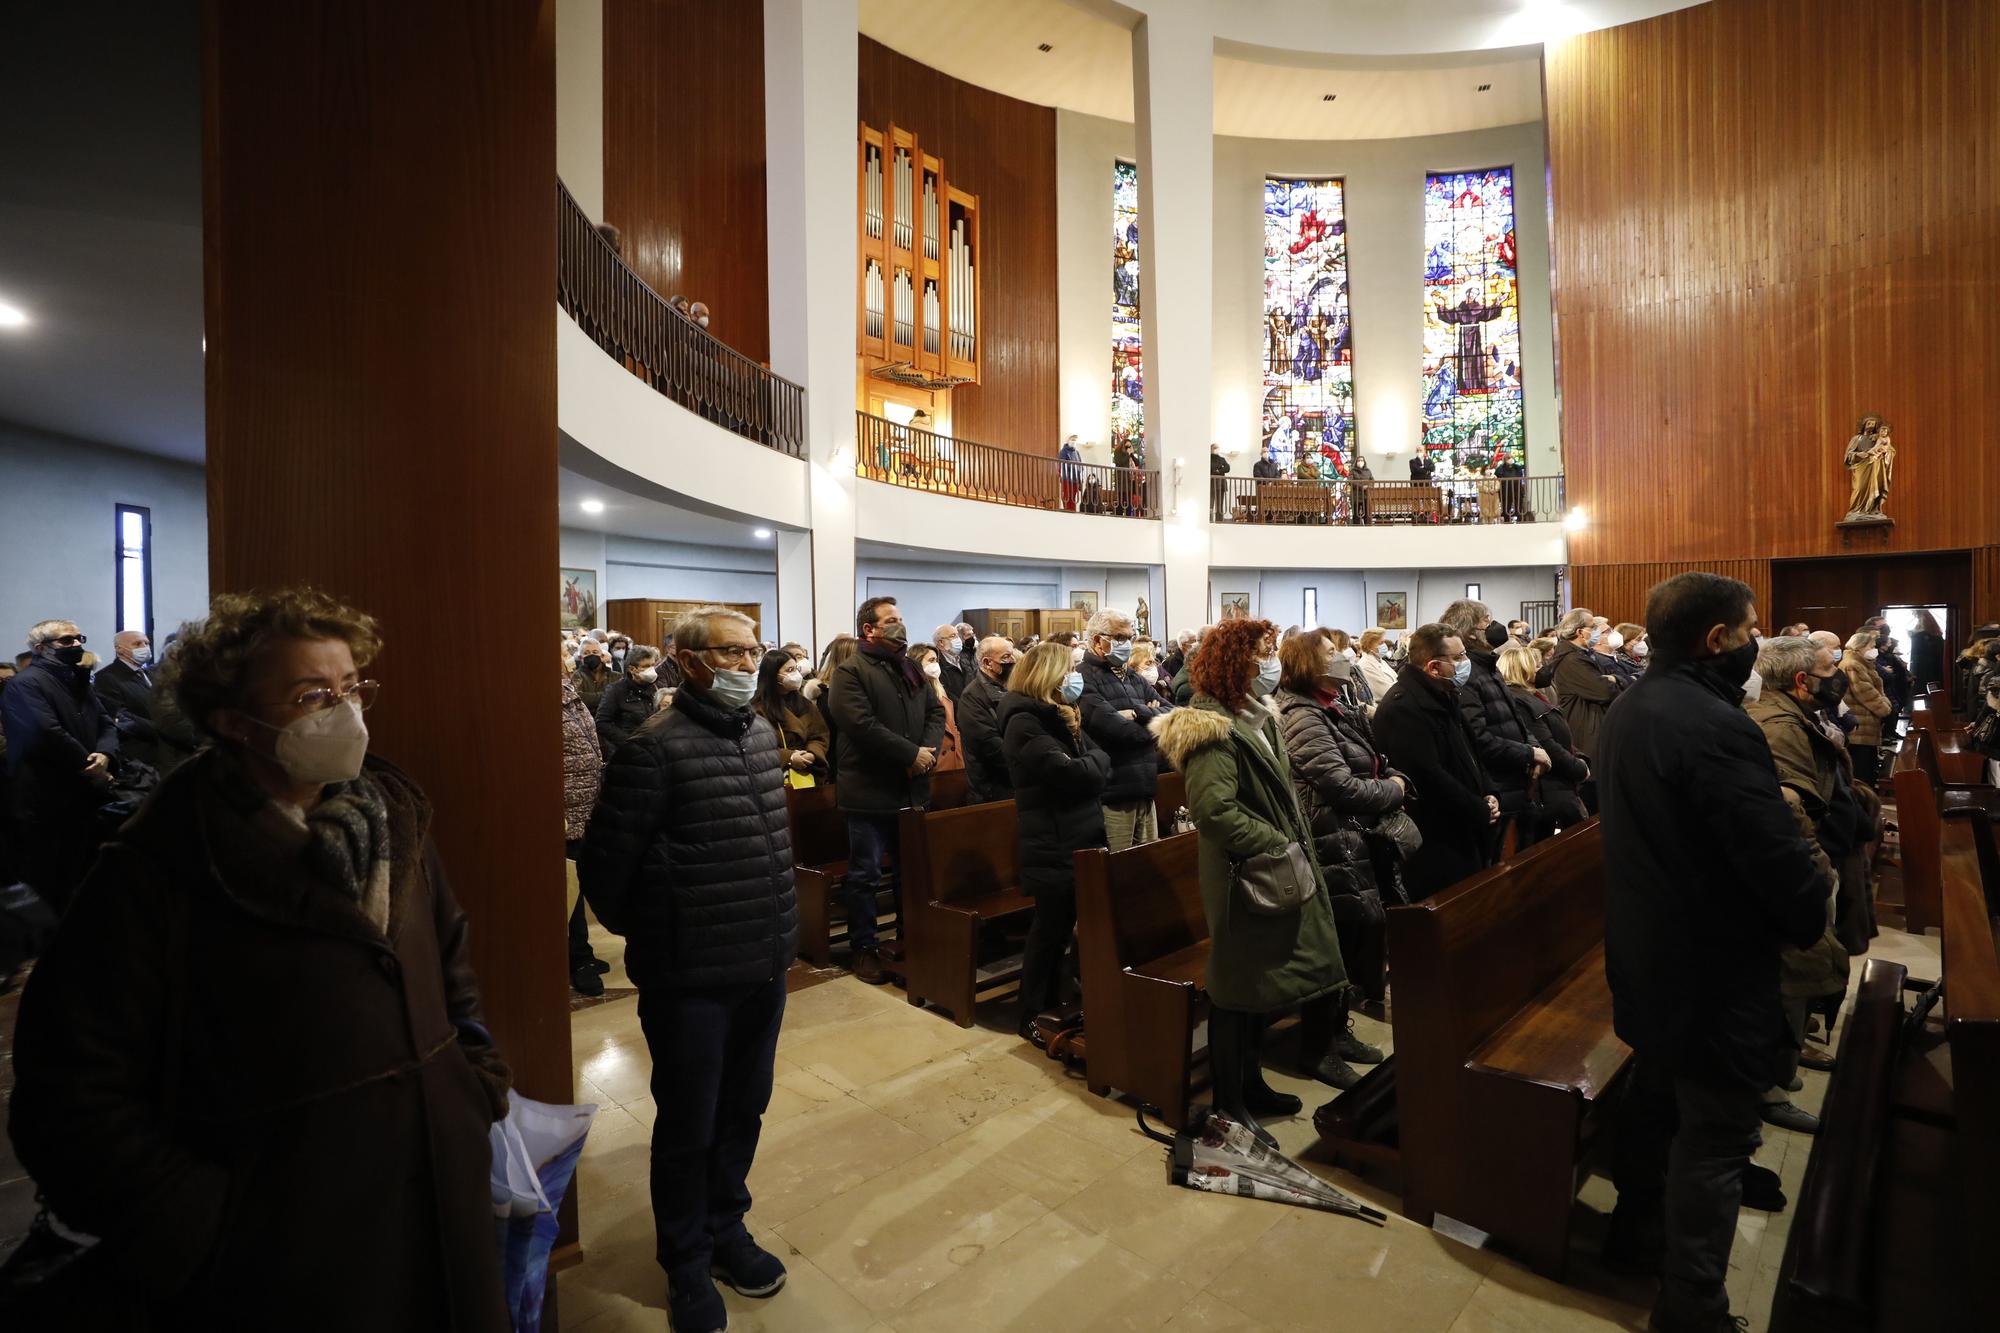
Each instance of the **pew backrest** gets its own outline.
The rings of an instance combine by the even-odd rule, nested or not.
[[[1190,831],[1113,854],[1100,851],[1078,853],[1079,914],[1083,913],[1085,894],[1090,898],[1094,924],[1112,944],[1115,968],[1141,967],[1207,938],[1208,930],[1199,892],[1199,835]],[[1098,864],[1084,872],[1085,860],[1098,857]]]
[[[932,775],[927,809],[935,810],[958,809],[971,803],[968,774],[965,769],[954,769]]]
[[[1942,964],[1947,1035],[1951,1050],[1954,1132],[1961,1178],[1970,1183],[1966,1195],[1966,1255],[1990,1255],[2000,1244],[2000,1204],[1993,1193],[1993,1182],[2000,1177],[2000,942],[1996,942],[1994,909],[2000,881],[1992,875],[1996,862],[1990,823],[1982,810],[1948,813],[1941,828]]]
[[[1017,812],[1015,804],[1009,800],[981,805],[929,811],[904,810],[901,823],[905,894],[914,893],[916,902],[964,902],[1018,887],[1018,861],[1016,839]],[[905,911],[912,905],[906,897]]]
[[[805,866],[821,865],[845,860],[847,853],[846,820],[836,806],[835,788],[830,784],[822,783],[810,788],[789,788],[786,794],[787,810],[794,864]]]

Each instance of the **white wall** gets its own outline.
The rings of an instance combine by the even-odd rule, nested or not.
[[[1215,568],[1211,571],[1209,609],[1211,618],[1220,617],[1221,596],[1228,593],[1250,593],[1252,615],[1271,620],[1282,627],[1301,623],[1303,589],[1317,588],[1318,624],[1358,633],[1376,622],[1376,594],[1399,591],[1408,597],[1410,627],[1436,619],[1452,602],[1466,595],[1467,582],[1479,583],[1481,597],[1498,620],[1517,619],[1521,602],[1554,598],[1554,566],[1448,569],[1326,570]]]
[[[8,660],[24,649],[27,628],[42,619],[72,618],[107,660],[111,654],[116,603],[114,553],[115,506],[123,502],[148,507],[152,516],[154,633],[160,637],[205,614],[208,598],[208,558],[204,469],[199,466],[52,435],[0,422],[0,538],[5,544],[0,571],[0,643]]]
[[[912,557],[908,559],[864,557],[857,560],[856,605],[872,596],[895,596],[915,641],[923,641],[938,624],[955,623],[963,610],[987,607],[1042,609],[1068,606],[1073,592],[1096,592],[1100,606],[1135,611],[1138,597],[1146,597],[1154,608],[1159,604],[1150,589],[1156,571],[1141,566],[1052,566]]]
[[[1427,172],[1506,165],[1514,168],[1529,471],[1536,476],[1559,472],[1542,124],[1532,123],[1444,136],[1352,141],[1280,141],[1219,137],[1214,140],[1214,364],[1211,429],[1238,473],[1246,475],[1256,456],[1262,388],[1262,188],[1266,175],[1334,175],[1345,180],[1358,426],[1361,448],[1379,477],[1402,476],[1420,429],[1423,304],[1422,190]],[[1133,126],[1065,111],[1058,111],[1058,270],[1061,430],[1101,442],[1109,438],[1110,201],[1111,162],[1134,155]],[[1140,217],[1142,266],[1146,261],[1146,218]]]
[[[587,216],[595,221],[604,222],[603,201],[603,12],[605,0],[556,0],[557,173]]]

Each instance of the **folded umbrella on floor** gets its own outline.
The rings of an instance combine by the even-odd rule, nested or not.
[[[1266,1147],[1248,1129],[1219,1112],[1206,1108],[1198,1109],[1186,1128],[1173,1136],[1147,1125],[1146,1106],[1138,1111],[1139,1128],[1149,1137],[1170,1145],[1171,1183],[1202,1191],[1271,1200],[1359,1218],[1379,1225],[1386,1223],[1386,1215],[1363,1204],[1331,1186],[1289,1158]]]
[[[490,1128],[491,1159],[490,1183],[497,1240],[501,1250],[507,1302],[515,1333],[538,1333],[550,1258],[558,1226],[557,1212],[572,1180],[587,1132],[598,1109],[595,1105],[549,1105],[511,1092],[507,1117]]]

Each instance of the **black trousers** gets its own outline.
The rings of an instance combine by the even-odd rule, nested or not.
[[[713,1250],[746,1234],[742,1221],[752,1204],[747,1182],[773,1085],[773,1063],[786,1000],[786,979],[782,971],[769,981],[737,986],[695,989],[641,988],[637,1010],[653,1063],[651,1090],[657,1107],[652,1136],[650,1181],[658,1262],[675,1284],[706,1280]]]
[[[1074,883],[1042,884],[1036,887],[1034,915],[1024,948],[1020,992],[1024,1016],[1032,1016],[1056,1007],[1061,1002],[1062,960],[1075,928],[1076,908]]]
[[[1856,781],[1873,787],[1879,778],[1880,764],[1880,749],[1878,745],[1866,745],[1850,743],[1847,749],[1853,762]]]

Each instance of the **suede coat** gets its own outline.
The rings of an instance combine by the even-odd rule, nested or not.
[[[1283,736],[1276,716],[1262,704],[1253,704],[1254,722],[1235,717],[1210,696],[1195,694],[1189,705],[1158,718],[1150,725],[1164,757],[1183,774],[1189,811],[1198,831],[1200,889],[1211,942],[1207,987],[1215,1007],[1265,1015],[1339,990],[1347,983],[1329,895],[1315,855],[1313,832],[1296,796]],[[1251,856],[1280,851],[1293,840],[1304,844],[1320,889],[1296,913],[1268,916],[1247,911],[1234,882],[1234,865]]]

